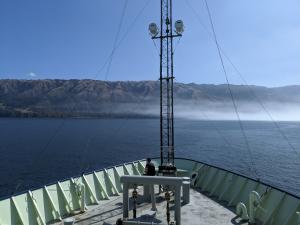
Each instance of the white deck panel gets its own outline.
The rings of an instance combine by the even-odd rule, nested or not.
[[[225,225],[240,224],[239,219],[235,220],[236,216],[232,211],[195,190],[191,189],[190,203],[186,205],[182,206],[181,216],[182,220],[181,224],[186,225]],[[109,200],[103,201],[98,205],[93,206],[89,206],[89,209],[86,213],[75,216],[75,224],[82,225],[114,225],[117,219],[122,217],[122,195],[113,197]],[[150,211],[151,203],[139,203],[137,210],[137,217],[142,221],[152,221],[155,223],[167,224],[165,215],[166,211],[166,202],[162,201],[163,197],[157,195],[157,212]],[[129,214],[129,217],[132,218],[132,209]],[[173,213],[171,210],[171,219],[173,219]],[[172,210],[172,202],[170,206]],[[56,225],[64,223],[60,222]]]

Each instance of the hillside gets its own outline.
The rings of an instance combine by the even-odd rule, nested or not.
[[[125,116],[158,116],[159,82],[155,81],[143,81],[137,82],[131,81],[117,82],[113,82],[94,80],[0,80],[0,116],[19,117],[98,117]],[[232,107],[232,102],[226,85],[188,84],[176,83],[174,87],[175,101],[175,107],[182,110],[184,107],[187,111],[197,106],[202,111],[229,111]],[[259,104],[258,99],[265,104],[277,105],[281,107],[284,105],[300,105],[300,86],[290,86],[271,88],[256,86],[230,85],[240,110],[245,111],[254,110],[253,107],[246,107],[255,104]]]

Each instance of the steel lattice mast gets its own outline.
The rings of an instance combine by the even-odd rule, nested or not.
[[[174,99],[173,92],[174,75],[173,70],[173,39],[176,37],[181,37],[181,33],[183,32],[183,24],[181,20],[176,21],[175,25],[176,33],[173,33],[172,10],[172,0],[161,0],[161,6],[160,31],[158,31],[158,27],[154,23],[150,24],[149,29],[153,39],[159,39],[160,41],[160,111],[160,147],[161,165],[160,169],[163,170],[175,171],[176,169],[174,162],[174,113],[173,106],[174,108],[173,99]]]

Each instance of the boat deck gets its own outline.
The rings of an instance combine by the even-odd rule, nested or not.
[[[52,224],[56,221],[60,221],[61,217],[71,216],[78,212],[84,201],[88,208],[85,213],[75,215],[75,224],[114,224],[118,218],[122,218],[122,194],[123,189],[120,178],[125,175],[138,176],[142,174],[144,170],[145,161],[142,160],[108,168],[48,185],[42,188],[26,192],[0,201],[0,224],[13,225],[21,225]],[[181,225],[198,224],[241,224],[235,216],[235,208],[241,201],[247,208],[247,212],[250,212],[250,194],[252,193],[259,197],[259,203],[252,202],[256,212],[253,216],[257,224],[276,225],[292,225],[299,224],[300,213],[300,198],[258,181],[212,166],[188,159],[175,159],[179,170],[188,172],[179,176],[191,177],[191,186],[197,189],[191,189],[191,200],[190,204],[182,206],[181,215]],[[141,217],[146,220],[151,220],[165,224],[166,203],[161,196],[157,196],[157,217],[145,216]],[[137,216],[153,214],[150,210],[150,204],[141,202],[138,206]],[[83,200],[79,187],[84,187],[85,197]],[[139,188],[139,195],[143,188]],[[132,218],[132,209],[129,217]],[[158,165],[159,161],[153,161]],[[63,224],[59,222],[54,225]]]
[[[181,211],[181,225],[210,225],[212,224],[217,225],[247,224],[241,222],[231,210],[209,198],[196,190],[191,189],[190,196],[190,203],[182,206]],[[89,206],[89,209],[85,213],[74,216],[75,220],[75,224],[82,225],[103,225],[114,225],[118,218],[122,218],[122,195],[110,198],[110,200],[101,202],[99,205]],[[137,207],[137,217],[139,221],[149,221],[160,224],[167,224],[166,219],[166,203],[163,199],[163,195],[157,195],[156,194],[157,211],[151,211],[151,203],[140,202]],[[171,222],[174,217],[172,203],[170,204],[171,214]],[[132,218],[132,209],[129,213],[129,218]],[[139,188],[139,193],[141,190],[143,188]],[[62,222],[55,224],[63,224]]]

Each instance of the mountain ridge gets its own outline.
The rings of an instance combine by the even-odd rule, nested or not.
[[[28,80],[2,79],[0,82],[0,116],[5,117],[91,117],[131,116],[134,117],[143,116],[158,116],[159,98],[159,81],[106,81],[86,79],[80,80],[76,79],[64,80],[60,79]],[[232,104],[232,100],[226,84],[218,84],[174,83],[174,89],[175,107],[187,105],[193,106],[196,105],[209,107],[213,110],[225,110]],[[294,85],[278,87],[268,87],[253,85],[248,86],[244,85],[230,85],[236,103],[241,105],[260,102],[265,103],[293,104],[300,105],[300,85]]]

